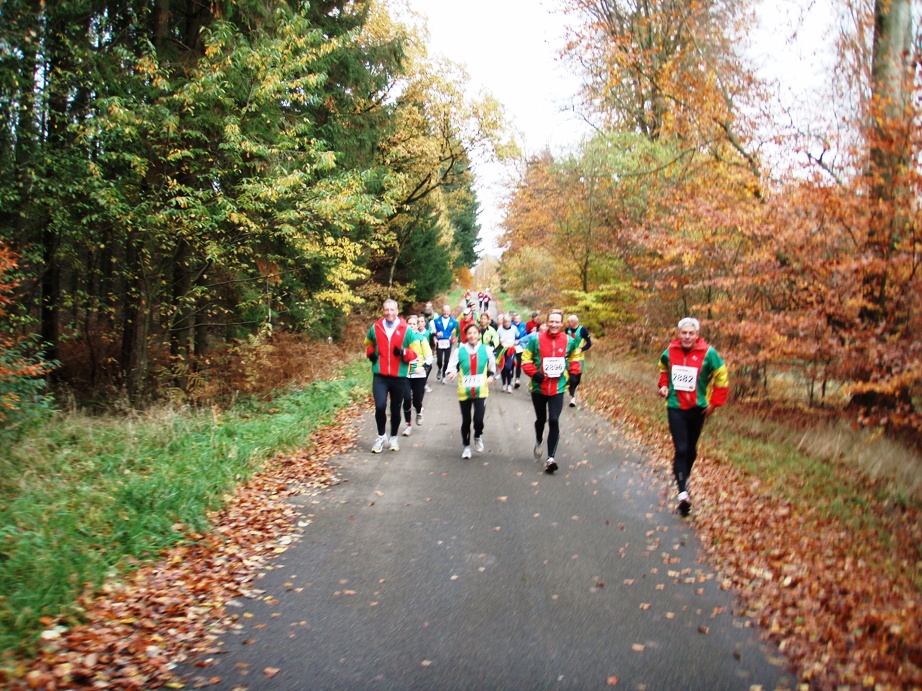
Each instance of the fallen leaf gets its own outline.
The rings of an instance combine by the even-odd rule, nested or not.
[[[263,670],[265,678],[272,678],[278,674],[280,670],[279,668],[267,667]]]

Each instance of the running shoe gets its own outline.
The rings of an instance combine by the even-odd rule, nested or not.
[[[384,435],[382,435],[377,437],[372,447],[371,451],[374,453],[381,453],[388,438]]]
[[[399,451],[399,441],[397,436],[391,436],[389,443],[389,450],[394,451]]]
[[[416,419],[416,423],[418,426],[422,424],[423,420],[423,412],[424,408],[422,408],[417,412]]]
[[[432,392],[432,388],[427,383],[424,388],[424,389],[426,393],[430,393]]]
[[[559,468],[553,457],[549,457],[545,464],[545,472],[550,474],[554,472]]]
[[[687,491],[683,491],[679,493],[677,498],[678,502],[677,508],[679,512],[683,517],[689,515],[691,507],[690,497]]]
[[[507,388],[507,393],[512,394],[513,394],[513,385],[509,384]]]
[[[482,453],[484,450],[484,443],[482,437],[474,437],[474,448],[478,453]]]
[[[569,407],[575,407],[577,406],[576,397],[574,396],[575,397],[571,397],[569,403]]]
[[[515,379],[514,388],[516,389],[520,388],[520,379],[518,378]]]
[[[411,436],[412,431],[412,427],[408,424],[402,434],[407,437]]]
[[[540,440],[534,445],[533,453],[535,460],[540,460],[543,454],[543,444]]]
[[[468,459],[472,458],[472,454],[471,447],[469,446],[465,446],[462,452],[461,457],[463,459]]]

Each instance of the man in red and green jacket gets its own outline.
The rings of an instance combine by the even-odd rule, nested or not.
[[[522,369],[531,379],[530,387],[536,416],[535,428],[536,442],[534,449],[534,457],[540,461],[543,455],[543,436],[545,423],[548,427],[548,457],[545,463],[545,471],[552,474],[558,467],[554,457],[559,439],[559,417],[563,407],[563,396],[570,376],[581,372],[579,343],[562,331],[563,313],[559,310],[552,310],[547,317],[547,332],[537,332],[528,342],[522,354]]]
[[[399,449],[398,436],[402,403],[406,388],[406,378],[410,368],[409,363],[416,359],[417,353],[409,347],[417,338],[405,321],[398,316],[398,306],[395,300],[388,299],[383,304],[383,317],[371,326],[365,338],[366,356],[372,363],[373,381],[373,394],[378,435],[371,452],[380,453],[389,439],[386,435],[387,399],[390,395],[391,431],[389,448],[395,451]]]
[[[685,317],[678,324],[678,338],[672,342],[660,357],[659,395],[666,399],[668,421],[675,451],[673,468],[678,490],[678,510],[685,517],[690,512],[691,504],[688,492],[688,479],[697,454],[697,444],[705,421],[717,408],[726,402],[729,384],[727,368],[715,349],[699,337],[700,325],[697,319]]]

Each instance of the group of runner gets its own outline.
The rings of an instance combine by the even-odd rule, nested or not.
[[[384,301],[383,316],[372,325],[365,338],[366,355],[372,364],[377,437],[371,451],[398,450],[401,412],[405,423],[404,436],[410,436],[414,427],[412,413],[415,409],[415,427],[423,423],[423,398],[430,389],[426,383],[434,364],[438,382],[456,383],[461,414],[462,459],[484,451],[483,437],[487,397],[498,372],[503,392],[511,394],[519,387],[522,371],[531,379],[528,388],[535,412],[533,456],[549,474],[559,469],[555,457],[560,436],[559,420],[567,392],[571,408],[578,406],[577,391],[581,381],[585,353],[593,345],[588,331],[573,313],[565,318],[562,310],[552,309],[544,320],[534,311],[526,324],[516,312],[501,314],[495,323],[487,311],[478,314],[476,306],[489,309],[489,290],[478,293],[476,302],[469,290],[459,316],[453,316],[451,306],[446,304],[436,317],[429,302],[421,313],[401,320],[395,300]],[[678,324],[678,336],[660,356],[659,394],[666,399],[667,415],[675,450],[673,470],[677,488],[677,511],[687,516],[691,508],[688,481],[705,420],[726,400],[728,388],[727,370],[716,350],[699,337],[700,325],[696,319],[684,318]],[[390,401],[390,435],[387,431],[388,397]]]

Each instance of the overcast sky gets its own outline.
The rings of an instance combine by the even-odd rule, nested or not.
[[[430,55],[441,55],[464,66],[470,75],[472,91],[487,90],[504,105],[526,156],[547,148],[556,153],[574,147],[590,128],[568,108],[579,89],[579,79],[557,58],[564,44],[564,18],[558,13],[559,0],[406,0],[412,9],[428,19]],[[752,31],[753,53],[766,78],[779,79],[778,97],[790,102],[801,98],[805,91],[814,91],[828,53],[828,14],[821,8],[831,0],[763,0],[762,25]],[[495,255],[506,173],[497,165],[475,166],[483,249]],[[807,5],[813,8],[804,21],[802,8]],[[788,42],[795,33],[800,37],[795,43]]]

